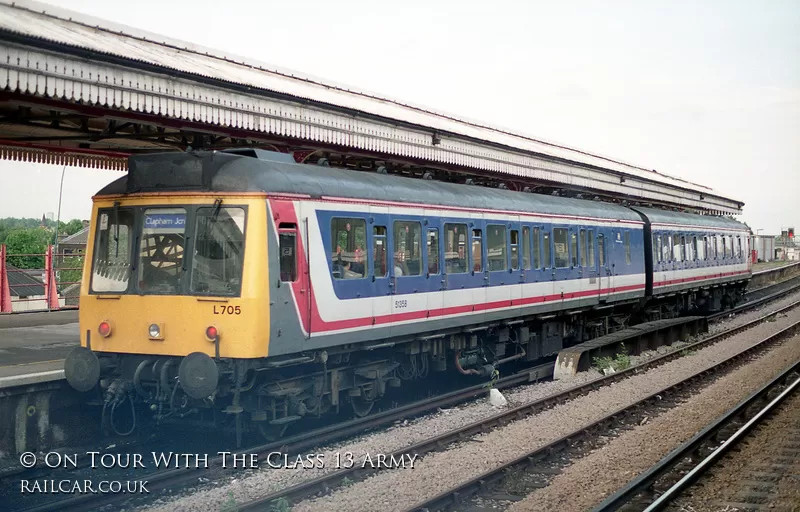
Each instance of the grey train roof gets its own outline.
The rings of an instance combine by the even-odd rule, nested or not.
[[[663,223],[704,227],[713,228],[737,229],[748,230],[747,226],[731,218],[706,215],[697,215],[679,212],[640,207],[632,208],[642,213],[647,216],[651,223]]]
[[[635,221],[641,221],[640,215],[630,209],[614,204],[481,187],[385,175],[374,172],[357,171],[305,164],[297,164],[290,155],[265,151],[248,149],[216,152],[164,153],[130,157],[130,174],[104,187],[97,195],[178,190],[216,191],[223,192],[260,192],[298,194],[384,201],[398,201],[429,205],[515,211]]]

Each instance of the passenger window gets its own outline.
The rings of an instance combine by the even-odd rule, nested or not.
[[[444,224],[445,248],[445,270],[448,274],[461,273],[467,272],[467,226],[464,224]]]
[[[672,237],[672,245],[673,261],[679,262],[683,260],[681,256],[683,245],[682,245],[680,236],[675,233]]]
[[[422,249],[421,244],[421,224],[418,222],[402,221],[394,221],[394,264],[395,276],[416,276],[421,275],[422,258],[421,253]]]
[[[536,227],[533,230],[533,268],[537,269],[541,268],[541,253],[540,228]],[[549,248],[549,234],[545,234],[547,246],[547,255],[545,261],[545,268],[549,267],[550,263]]]
[[[631,249],[630,232],[625,230],[624,234],[624,238],[625,256],[626,264],[630,265],[632,261],[631,258]]]
[[[653,264],[657,263],[661,261],[661,246],[660,248],[661,239],[659,235],[653,233],[652,237],[653,241],[652,242]]]
[[[570,245],[571,259],[572,267],[578,266],[578,250],[577,243],[578,245],[577,238],[578,238],[576,233],[570,233]]]
[[[387,256],[387,234],[385,226],[375,226],[373,229],[373,247],[374,269],[375,277],[386,277],[388,273]]]
[[[522,232],[522,241],[523,269],[531,269],[531,250],[530,227],[524,226]]]
[[[555,259],[555,268],[565,268],[569,266],[568,237],[567,229],[561,228],[553,228],[553,239]]]
[[[510,246],[511,266],[512,270],[519,270],[519,232],[516,230],[510,230]]]
[[[331,271],[334,279],[348,279],[365,278],[367,271],[364,250],[366,246],[366,220],[357,218],[334,218],[331,222]]]
[[[588,265],[593,268],[595,267],[594,244],[594,237],[593,230],[588,230],[588,241],[587,239],[588,247]]]
[[[598,251],[599,267],[605,267],[605,239],[603,234],[598,234]]]
[[[714,259],[718,259],[719,257],[719,250],[718,235],[714,235],[713,238],[713,251]]]
[[[293,282],[297,280],[296,249],[296,242],[297,236],[295,224],[281,224],[279,228],[280,274],[280,280],[283,282]]]
[[[685,261],[687,260],[686,253],[686,241],[685,236],[681,236],[680,239],[680,261]]]
[[[694,261],[696,254],[696,237],[691,237],[687,239],[687,261]]]
[[[670,235],[666,234],[662,234],[661,239],[662,237],[662,244],[661,248],[662,252],[662,262],[668,262],[671,260],[672,250],[671,239]]]
[[[704,255],[704,260],[709,260],[711,257],[711,247],[710,240],[707,235],[703,237]]]
[[[737,258],[741,258],[742,256],[742,250],[741,237],[737,235],[736,240],[736,254]]]
[[[543,243],[542,247],[543,253],[543,268],[551,268],[551,256],[550,237],[550,233],[547,231],[543,231]]]
[[[427,247],[428,269],[428,274],[434,275],[439,273],[439,250],[438,229],[428,229],[427,234]]]
[[[477,272],[481,272],[483,267],[482,264],[482,233],[480,229],[472,229],[472,255],[473,271]]]
[[[696,256],[698,261],[702,261],[705,260],[705,236],[704,238],[699,244],[696,236],[694,241],[696,246],[697,251]]]
[[[490,225],[487,228],[487,269],[490,271],[503,271],[507,269],[507,260],[506,249],[507,245],[506,234],[506,226]]]
[[[583,268],[587,266],[587,243],[586,230],[582,229],[580,231],[580,238],[579,242],[580,246],[580,264]]]

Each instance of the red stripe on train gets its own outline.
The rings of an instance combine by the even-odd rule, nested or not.
[[[644,289],[645,283],[618,287],[577,292],[524,298],[471,305],[458,306],[433,310],[427,310],[339,320],[329,322],[322,319],[319,313],[318,305],[314,291],[309,279],[308,267],[305,248],[301,242],[297,249],[299,279],[291,284],[292,295],[301,319],[304,330],[309,330],[313,333],[326,332],[363,327],[373,325],[385,325],[398,322],[482,311],[489,311],[540,303],[584,297],[600,296],[605,294]],[[275,223],[292,223],[299,226],[292,201],[268,200]],[[304,297],[311,302],[300,304],[297,297]]]

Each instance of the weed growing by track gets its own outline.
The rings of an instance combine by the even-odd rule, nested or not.
[[[609,356],[599,357],[594,358],[593,365],[597,370],[604,372],[610,368],[615,372],[629,368],[631,365],[630,357],[624,344],[620,344],[620,350],[613,358]]]

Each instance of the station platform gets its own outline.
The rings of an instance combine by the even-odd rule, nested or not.
[[[50,317],[50,321],[60,321],[65,322],[57,325],[35,325],[36,318],[23,318],[34,314],[10,315],[1,318],[0,328],[0,389],[64,379],[63,368],[64,359],[73,348],[79,344],[79,330],[76,312],[63,312],[73,314],[74,318],[69,322],[69,315],[61,315],[61,317]],[[48,315],[57,315],[62,312],[55,313],[44,313]]]

